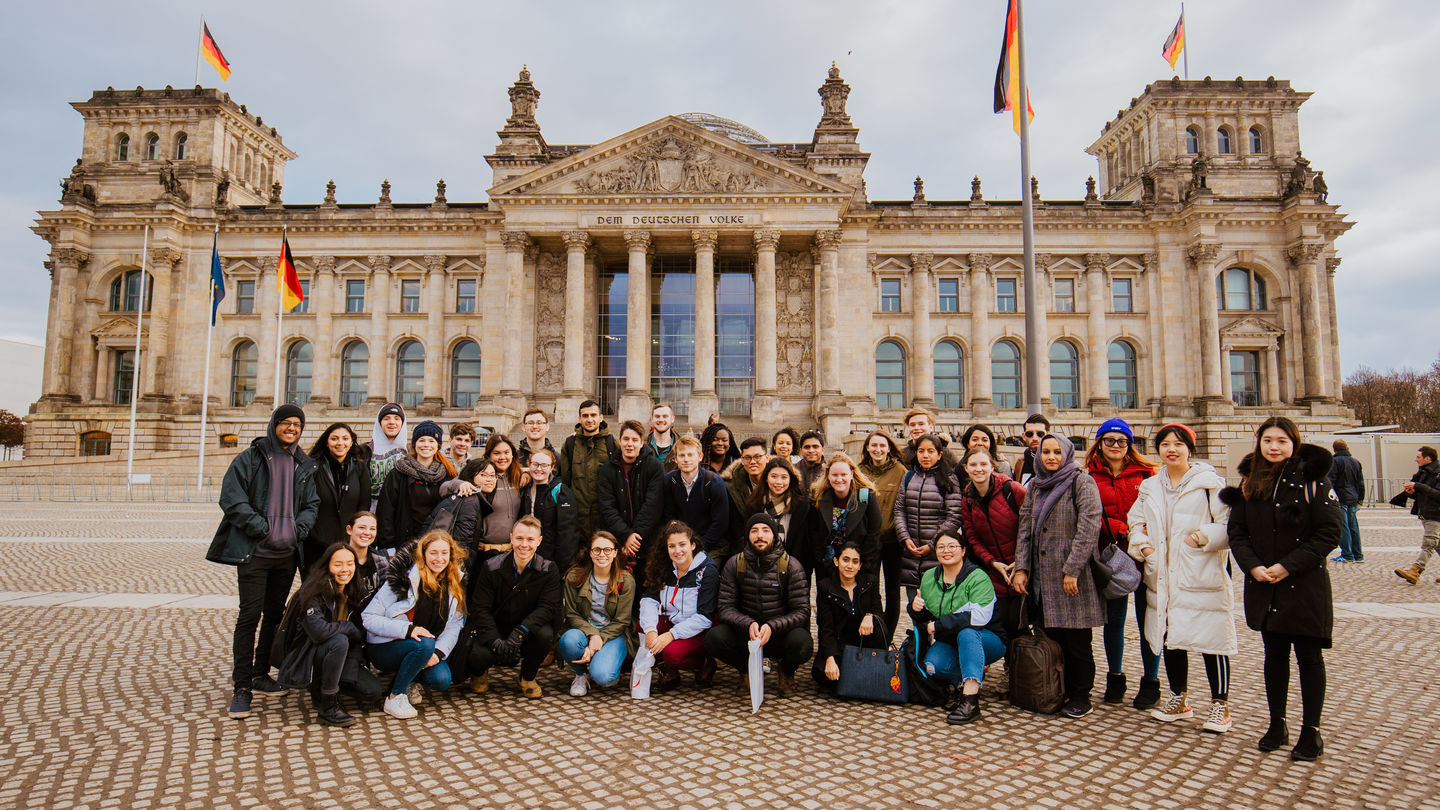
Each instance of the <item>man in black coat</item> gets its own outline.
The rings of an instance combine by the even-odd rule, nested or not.
[[[467,623],[463,638],[466,645],[471,691],[481,693],[489,689],[488,671],[493,665],[519,666],[519,686],[525,698],[541,698],[541,689],[535,680],[543,661],[554,645],[556,617],[561,609],[562,591],[560,570],[555,564],[537,555],[542,535],[540,522],[527,514],[514,523],[510,535],[511,551],[483,562],[471,569],[467,591]]]
[[[670,454],[676,465],[675,469],[666,473],[664,481],[664,521],[677,520],[683,522],[700,536],[704,550],[714,559],[722,559],[728,544],[728,535],[730,504],[725,482],[719,475],[701,464],[702,450],[700,443],[694,436],[687,435],[676,440]]]
[[[1363,562],[1357,513],[1365,491],[1362,465],[1350,453],[1347,443],[1342,439],[1335,439],[1333,445],[1334,457],[1330,474],[1331,482],[1340,504],[1342,514],[1340,552],[1332,561],[1337,562]]]
[[[598,485],[600,527],[616,536],[627,555],[636,560],[645,560],[649,546],[662,524],[664,505],[663,485],[664,469],[645,442],[645,429],[638,421],[628,420],[621,425],[619,437],[619,452],[600,469]]]
[[[233,637],[233,696],[227,715],[237,719],[249,716],[253,692],[274,696],[285,691],[270,675],[270,653],[297,567],[297,550],[315,524],[319,503],[314,481],[315,461],[300,451],[298,442],[306,420],[300,407],[288,403],[274,410],[265,436],[258,438],[232,461],[223,479],[219,502],[224,514],[206,556],[209,561],[237,566],[239,606]]]
[[[1395,570],[1396,575],[1413,584],[1417,584],[1427,565],[1430,558],[1440,547],[1440,464],[1435,447],[1423,446],[1417,450],[1416,459],[1418,468],[1411,481],[1406,483],[1403,492],[1391,500],[1392,504],[1403,507],[1408,499],[1414,499],[1410,511],[1422,521],[1422,540],[1420,552],[1415,562],[1406,567]]]

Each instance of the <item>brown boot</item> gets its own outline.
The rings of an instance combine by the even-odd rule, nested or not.
[[[741,682],[737,685],[736,692],[742,694],[748,694],[750,690],[750,682],[748,674],[742,676]]]
[[[704,662],[696,672],[696,683],[699,688],[707,688],[712,687],[717,668],[716,659],[707,656]]]
[[[796,691],[796,686],[794,674],[779,670],[777,680],[777,692],[780,697],[793,697]]]
[[[1418,584],[1419,579],[1424,570],[1417,565],[1413,563],[1406,567],[1395,569],[1394,573],[1411,584]]]

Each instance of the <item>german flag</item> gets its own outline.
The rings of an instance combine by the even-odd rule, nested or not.
[[[279,258],[277,270],[278,287],[283,311],[292,311],[304,301],[304,291],[301,285],[288,244],[288,236],[282,238],[282,251]]]
[[[1004,34],[994,90],[994,112],[998,114],[1006,110],[1013,111],[1013,126],[1016,133],[1020,134],[1021,126],[1019,106],[1015,101],[1021,94],[1019,83],[1019,71],[1018,12],[1016,0],[1007,0],[1008,9],[1006,18]],[[1024,92],[1028,120],[1033,120],[1034,112],[1027,87]]]
[[[1162,49],[1162,55],[1167,61],[1173,70],[1180,55],[1185,46],[1184,17],[1182,10],[1181,17],[1172,31],[1167,38]]]
[[[228,62],[213,38],[206,24],[202,24],[201,52],[206,61],[218,72],[222,80],[228,80],[231,70]]]

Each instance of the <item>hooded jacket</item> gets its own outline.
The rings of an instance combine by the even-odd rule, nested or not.
[[[599,473],[598,490],[601,528],[611,532],[622,546],[632,533],[641,536],[641,547],[635,559],[646,559],[649,547],[661,527],[664,512],[663,467],[648,447],[642,444],[638,455],[627,476],[618,453],[603,466]]]
[[[206,555],[209,561],[231,565],[242,565],[253,556],[258,545],[268,536],[269,526],[266,517],[270,493],[270,474],[267,459],[277,421],[273,414],[266,435],[257,438],[231,462],[222,481],[219,504],[224,513]],[[309,456],[297,452],[298,444],[288,448],[296,463],[292,484],[293,508],[297,547],[307,539],[316,521],[319,505],[314,478],[316,464]]]
[[[1099,544],[1102,549],[1110,539],[1118,543],[1122,550],[1128,550],[1128,534],[1127,517],[1138,495],[1142,482],[1154,475],[1153,470],[1130,461],[1119,475],[1112,474],[1102,459],[1097,456],[1088,465],[1088,472],[1096,481],[1102,505],[1102,525],[1099,537]]]
[[[1145,616],[1145,637],[1157,656],[1167,648],[1222,655],[1236,655],[1237,649],[1229,558],[1228,524],[1231,509],[1218,498],[1225,482],[1210,464],[1192,461],[1167,509],[1168,472],[1163,471],[1143,482],[1127,517],[1130,533],[1129,552],[1141,566],[1148,611]],[[1184,541],[1196,529],[1207,539],[1201,548],[1192,548]],[[1148,558],[1144,553],[1147,548],[1155,550]]]
[[[675,639],[684,639],[699,636],[710,628],[716,617],[721,574],[712,559],[702,550],[696,553],[684,576],[678,576],[673,565],[663,585],[656,591],[645,593],[640,602],[639,628],[641,633],[656,631],[662,614],[671,624],[670,632]]]
[[[779,569],[779,562],[786,553],[780,544],[774,544],[762,554],[747,542],[745,549],[727,562],[720,578],[719,620],[744,632],[753,623],[770,626],[775,637],[794,628],[809,629],[810,609],[808,576],[802,564],[793,558],[788,559],[783,574]],[[739,572],[739,560],[743,557],[746,563],[744,572]]]
[[[574,498],[579,517],[581,535],[588,538],[596,529],[605,528],[600,512],[599,479],[600,471],[611,458],[618,456],[618,450],[614,438],[609,434],[607,422],[601,421],[596,434],[592,436],[584,435],[582,428],[577,422],[573,435],[565,439],[558,461],[560,478],[569,488]]]
[[[1415,495],[1409,495],[1402,490],[1390,503],[1403,507],[1408,499],[1413,499],[1410,512],[1422,520],[1435,521],[1440,519],[1440,459],[1418,468],[1410,480],[1415,484]]]
[[[1316,638],[1329,646],[1333,628],[1333,596],[1325,561],[1338,546],[1342,516],[1338,499],[1326,478],[1332,462],[1331,452],[1312,444],[1302,444],[1284,464],[1272,493],[1253,500],[1246,499],[1239,487],[1225,487],[1219,497],[1231,509],[1228,531],[1232,554],[1245,574],[1244,604],[1247,623],[1253,630]],[[1251,577],[1251,570],[1279,563],[1289,574],[1278,583],[1260,582]],[[1242,476],[1249,476],[1254,461],[1252,452],[1236,468]]]
[[[363,611],[362,620],[365,626],[367,642],[371,644],[387,643],[409,637],[414,625],[407,614],[416,607],[420,586],[419,565],[413,561],[413,545],[397,553],[387,567],[382,584]],[[454,594],[446,594],[445,614],[446,622],[442,632],[436,635],[435,650],[442,660],[451,655],[467,618]]]
[[[953,583],[945,584],[943,567],[938,566],[927,571],[920,581],[919,594],[925,605],[918,622],[922,628],[932,621],[936,622],[935,641],[954,643],[959,633],[969,627],[988,629],[1003,641],[1007,640],[1002,621],[995,611],[997,598],[989,577],[973,560],[966,558]]]
[[[980,495],[973,482],[967,481],[962,494],[961,522],[969,555],[978,562],[990,577],[997,596],[1008,597],[1016,594],[999,571],[994,568],[995,561],[1009,566],[1014,562],[1016,542],[1019,526],[1019,514],[1025,499],[1025,490],[1017,482],[998,472],[994,472],[985,496]],[[1015,506],[1004,495],[1004,489],[1009,489]]]
[[[364,458],[368,460],[371,482],[370,500],[375,501],[379,498],[381,488],[389,472],[400,459],[406,455],[407,447],[405,438],[408,434],[408,425],[403,409],[397,403],[388,403],[380,409],[383,411],[392,407],[399,411],[402,421],[399,431],[394,439],[386,438],[382,428],[379,413],[372,425],[372,440],[361,445],[364,449]]]
[[[862,571],[857,576],[852,599],[839,583],[838,573],[832,568],[830,573],[817,577],[815,606],[817,631],[817,647],[816,660],[823,665],[827,657],[840,657],[849,639],[857,638],[860,625],[866,615],[873,616],[874,632],[879,635],[886,631],[877,577]]]

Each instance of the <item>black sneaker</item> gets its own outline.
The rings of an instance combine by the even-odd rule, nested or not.
[[[251,713],[252,691],[248,689],[240,688],[235,688],[229,707],[228,712],[228,716],[233,719],[240,719],[248,717]]]
[[[251,691],[262,695],[271,696],[281,695],[288,691],[272,678],[267,674],[252,679]]]
[[[978,695],[963,695],[947,715],[946,722],[952,725],[959,725],[971,723],[979,719],[981,714],[978,702]]]
[[[1103,698],[1103,703],[1115,705],[1122,703],[1127,687],[1127,679],[1123,673],[1107,673],[1107,683]]]
[[[1076,719],[1084,717],[1092,712],[1093,708],[1088,696],[1071,699],[1062,710],[1062,715],[1071,719]]]

